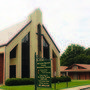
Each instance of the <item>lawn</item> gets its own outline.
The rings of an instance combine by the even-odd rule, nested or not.
[[[24,86],[20,85],[22,86],[1,86],[0,88],[2,88],[8,90],[34,90],[34,85],[22,85]],[[90,84],[90,80],[73,80],[70,82],[68,82],[68,87],[71,88],[69,87],[74,87],[79,86],[86,85]],[[67,88],[67,83],[63,82],[61,83],[57,84],[59,83],[56,84],[56,89],[58,90],[62,88]],[[52,84],[52,88],[38,88],[38,90],[56,90],[54,88],[54,84]]]

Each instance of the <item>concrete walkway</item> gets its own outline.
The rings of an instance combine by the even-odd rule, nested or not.
[[[84,86],[80,86],[71,88],[61,89],[62,90],[78,90],[83,89],[89,87],[90,87],[90,85],[86,85]],[[87,90],[89,90],[88,88]]]

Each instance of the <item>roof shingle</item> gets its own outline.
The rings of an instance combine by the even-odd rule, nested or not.
[[[6,29],[2,31],[0,31],[0,46],[3,46],[8,44],[12,39],[14,37],[27,25],[30,21],[26,20],[23,21],[15,25],[11,26],[11,27]]]

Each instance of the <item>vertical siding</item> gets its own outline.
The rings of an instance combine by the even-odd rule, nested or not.
[[[85,72],[85,79],[90,79],[90,73],[89,72]]]
[[[69,72],[68,75],[72,80],[73,78],[73,72]]]
[[[90,72],[80,72],[74,73],[76,72],[69,72],[68,77],[69,75],[71,79],[75,79],[82,80],[89,80],[90,78]]]

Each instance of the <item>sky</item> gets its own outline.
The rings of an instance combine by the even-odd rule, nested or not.
[[[28,15],[34,11],[35,9],[40,8],[41,12],[42,10],[42,15],[43,23],[46,28],[50,34],[56,44],[60,50],[61,54],[65,51],[68,46],[69,45],[74,44],[78,44],[85,47],[85,48],[89,48],[90,46],[90,0],[0,0],[0,31],[5,29],[6,28],[11,26],[21,21],[26,19]]]

